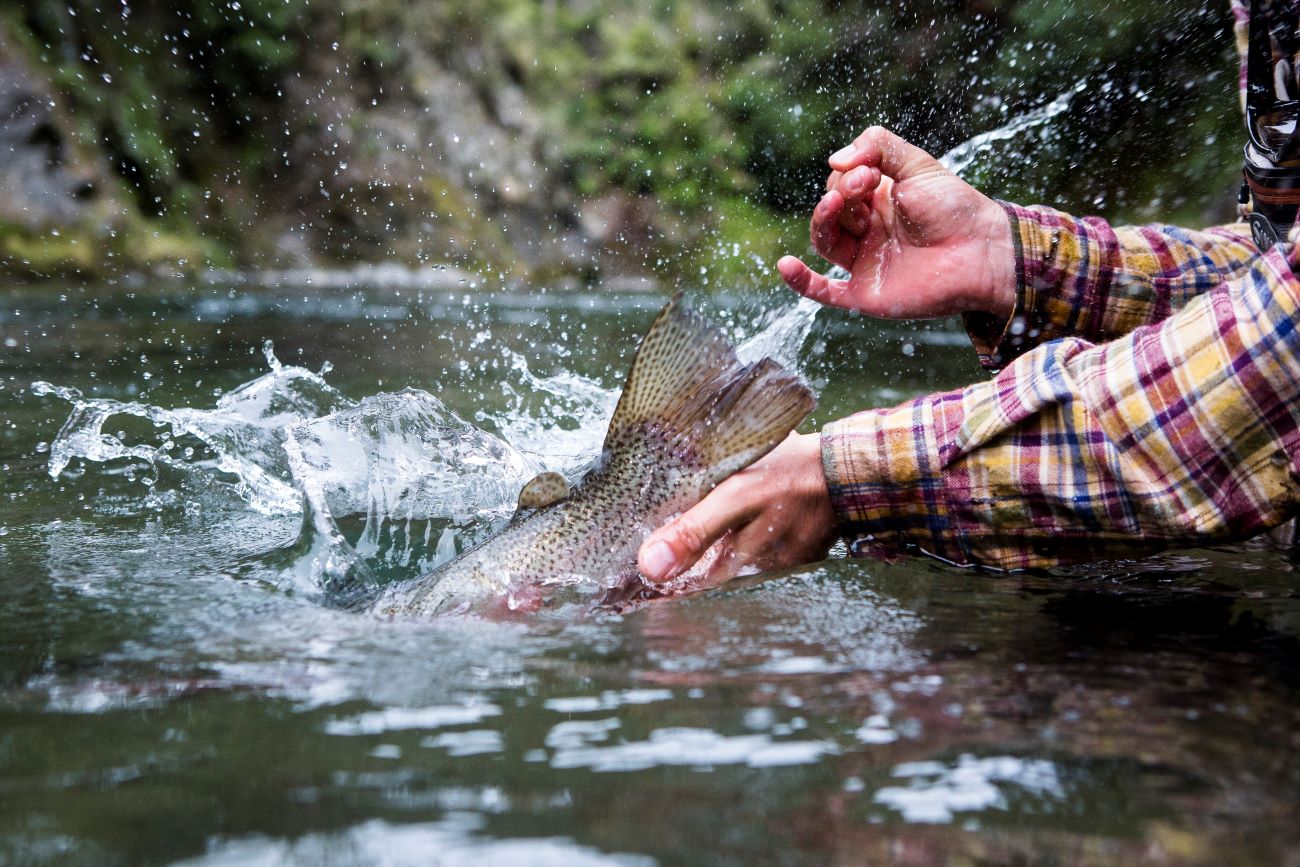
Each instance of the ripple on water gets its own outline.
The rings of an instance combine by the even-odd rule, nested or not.
[[[550,763],[553,768],[586,768],[598,772],[623,772],[644,770],[655,766],[683,766],[706,768],[722,765],[741,764],[756,768],[815,763],[822,756],[838,751],[837,745],[827,740],[797,741],[776,741],[766,734],[726,736],[705,728],[671,727],[653,730],[647,739],[608,746],[585,744],[578,746],[562,746],[553,753]]]
[[[463,706],[448,705],[419,708],[391,708],[370,712],[347,718],[332,720],[325,725],[325,732],[334,735],[370,735],[391,731],[407,729],[429,729],[480,722],[486,718],[501,715],[501,708],[491,704],[472,704]]]
[[[204,867],[223,865],[317,865],[327,863],[383,864],[397,867],[435,863],[449,867],[489,864],[527,864],[541,867],[645,867],[658,863],[652,858],[633,854],[608,853],[561,838],[494,839],[480,835],[484,822],[476,813],[461,813],[439,822],[402,824],[378,820],[369,821],[340,832],[308,834],[290,841],[256,837],[213,842],[205,855],[176,863]]]

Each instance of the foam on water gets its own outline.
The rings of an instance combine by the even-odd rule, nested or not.
[[[389,865],[466,865],[526,863],[540,867],[604,867],[608,865],[643,867],[657,863],[652,858],[624,853],[608,854],[563,838],[534,838],[494,839],[484,832],[483,813],[500,813],[510,807],[500,790],[483,791],[485,806],[471,805],[482,812],[468,812],[465,804],[437,805],[452,812],[450,817],[437,822],[398,824],[375,819],[340,832],[311,832],[289,842],[255,836],[211,841],[207,854],[181,863],[195,865],[283,865],[337,863],[373,863]]]
[[[585,767],[598,772],[628,772],[658,766],[711,767],[730,764],[744,764],[754,768],[814,763],[823,756],[838,751],[835,744],[826,740],[775,741],[767,734],[725,736],[708,729],[676,727],[653,730],[646,740],[625,742],[607,746],[592,745],[591,740],[604,740],[598,736],[584,741],[579,745],[562,744],[550,758],[551,767],[561,769]]]

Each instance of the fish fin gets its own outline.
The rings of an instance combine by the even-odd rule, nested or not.
[[[518,508],[534,510],[544,508],[568,498],[570,491],[569,483],[561,473],[547,471],[540,473],[523,486],[518,499]]]
[[[667,303],[643,338],[608,430],[605,445],[606,454],[618,452],[634,440],[649,439],[669,451],[675,458],[699,469],[708,489],[763,456],[782,441],[816,406],[816,399],[801,379],[768,357],[749,365],[742,364],[724,334],[705,318],[683,306],[680,291]]]

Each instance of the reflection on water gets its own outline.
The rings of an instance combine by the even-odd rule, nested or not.
[[[431,853],[450,863],[906,862],[1277,863],[1295,851],[1300,774],[1300,581],[1288,554],[1260,543],[1044,574],[996,577],[926,562],[830,562],[743,581],[629,614],[500,624],[469,619],[381,624],[321,605],[316,590],[333,572],[387,582],[426,568],[501,523],[520,480],[539,466],[577,473],[596,448],[633,345],[661,299],[597,295],[602,300],[406,297],[400,288],[310,299],[209,290],[158,301],[83,299],[66,306],[20,298],[22,347],[0,361],[0,464],[5,470],[0,561],[0,862],[427,863]],[[715,315],[755,351],[792,352],[822,392],[821,419],[979,376],[959,337],[937,325],[922,331],[809,312],[761,292],[713,301]],[[282,363],[261,354],[268,337]]]
[[[959,757],[954,766],[942,761],[902,762],[893,768],[892,776],[908,781],[906,786],[887,786],[876,791],[873,800],[895,810],[908,822],[950,823],[957,813],[975,813],[991,809],[1004,811],[1009,807],[1000,785],[1013,785],[1023,792],[1059,802],[1066,800],[1055,765],[1046,760],[1028,760],[1007,756],[979,758],[967,754]]]

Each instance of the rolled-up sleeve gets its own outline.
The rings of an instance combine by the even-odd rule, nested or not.
[[[855,554],[889,555],[918,550],[956,563],[1008,568],[1036,567],[1149,552],[1172,545],[1203,544],[1250,537],[1295,516],[1300,499],[1300,286],[1293,272],[1294,246],[1274,249],[1154,324],[1136,325],[1123,337],[1098,346],[1080,337],[1052,340],[1025,353],[993,379],[960,390],[919,398],[894,408],[864,412],[828,425],[822,433],[823,464],[842,532]]]

